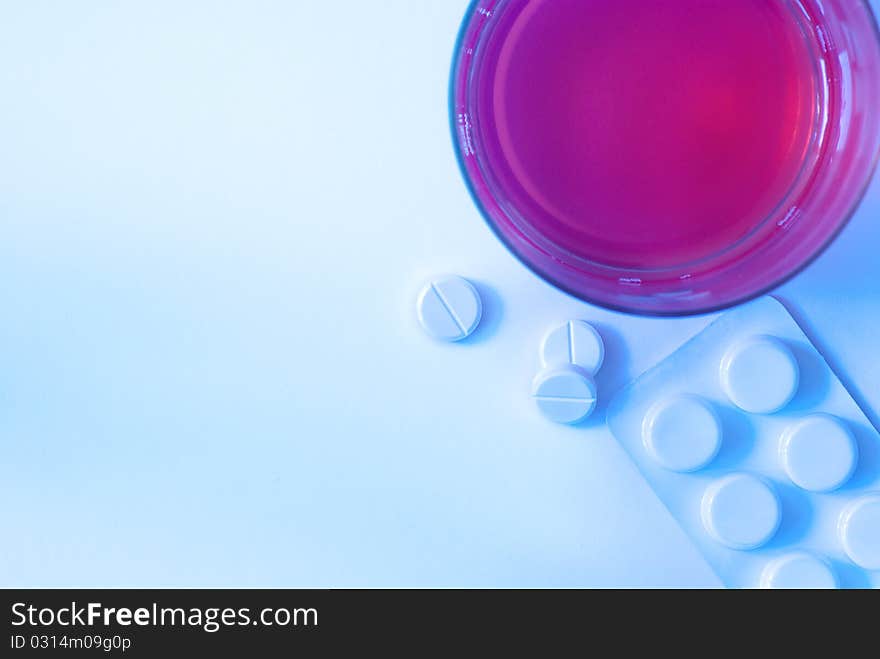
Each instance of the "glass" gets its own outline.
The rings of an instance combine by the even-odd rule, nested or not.
[[[875,17],[863,0],[657,0],[475,0],[468,9],[456,47],[451,84],[451,119],[456,152],[470,191],[491,228],[516,257],[545,280],[583,300],[617,310],[648,315],[682,315],[716,311],[770,291],[800,271],[830,244],[853,214],[870,181],[880,150],[880,45]]]

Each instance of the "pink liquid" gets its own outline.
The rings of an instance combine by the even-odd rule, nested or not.
[[[754,234],[802,177],[819,124],[826,120],[816,100],[822,80],[818,66],[816,34],[806,31],[797,3],[784,0],[510,0],[492,20],[496,21],[481,47],[474,82],[480,144],[498,195],[508,201],[534,236],[573,257],[614,267],[643,269],[681,267],[717,256]]]

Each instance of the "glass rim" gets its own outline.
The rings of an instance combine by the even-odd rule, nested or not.
[[[876,149],[850,206],[835,224],[833,231],[799,264],[788,272],[759,287],[755,291],[713,304],[695,305],[691,308],[666,310],[640,307],[636,304],[619,304],[575,290],[537,264],[531,263],[517,251],[509,237],[502,232],[486,207],[466,166],[456,118],[457,84],[460,80],[460,70],[464,54],[463,45],[479,7],[486,0],[470,0],[463,17],[455,42],[450,70],[448,90],[448,114],[449,126],[458,168],[469,194],[484,222],[509,253],[527,269],[558,290],[580,301],[612,311],[636,316],[664,318],[691,317],[712,314],[743,304],[770,293],[796,277],[818,260],[830,247],[851,222],[860,208],[880,166],[880,146]],[[879,50],[880,48],[880,24],[869,0],[855,0],[864,10]],[[507,0],[497,0],[494,6]],[[602,268],[613,269],[603,263]]]

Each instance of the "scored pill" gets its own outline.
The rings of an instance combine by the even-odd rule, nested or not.
[[[574,425],[584,420],[592,414],[597,404],[596,386],[591,376],[578,367],[562,366],[542,373],[536,378],[533,388],[533,396],[540,410],[546,418],[557,423]]]
[[[438,340],[450,342],[460,341],[472,335],[479,325],[482,315],[482,303],[480,295],[476,288],[466,279],[456,276],[446,276],[432,281],[425,286],[419,296],[417,305],[419,322],[428,334]]]
[[[595,375],[600,369],[603,363],[605,355],[604,343],[600,334],[595,328],[583,321],[572,321],[556,328],[548,334],[542,345],[541,356],[545,367],[551,367],[566,364],[571,364],[581,368],[591,375]]]

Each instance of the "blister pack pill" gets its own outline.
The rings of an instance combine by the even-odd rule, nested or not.
[[[880,435],[781,302],[767,296],[720,316],[704,331],[617,394],[608,409],[608,424],[658,495],[725,584],[735,588],[880,588]]]

